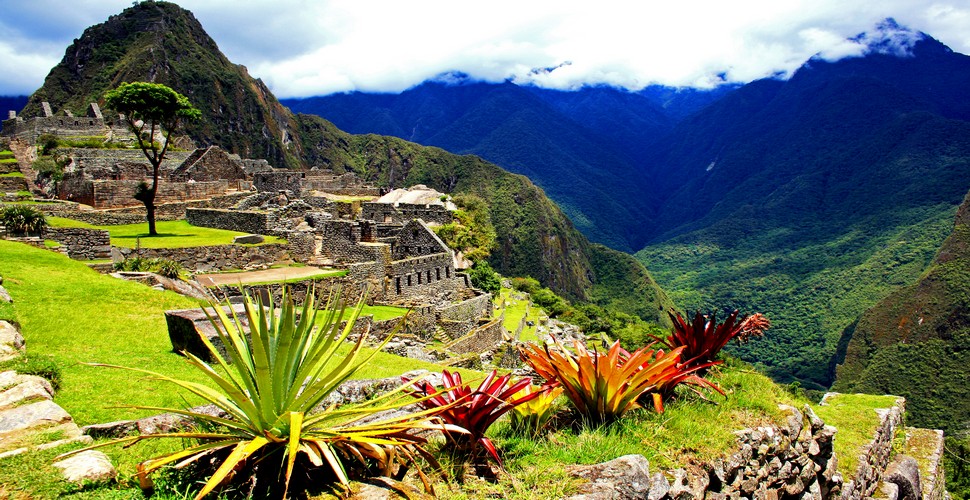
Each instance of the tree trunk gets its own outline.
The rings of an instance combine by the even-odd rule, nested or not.
[[[149,236],[157,236],[155,216],[155,211],[154,196],[152,196],[150,200],[146,200],[144,203],[146,210],[146,216],[148,223],[149,232]]]

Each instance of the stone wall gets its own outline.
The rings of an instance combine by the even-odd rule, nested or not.
[[[506,333],[501,319],[496,319],[474,329],[466,335],[455,340],[443,346],[444,349],[456,354],[483,353],[494,349],[499,346],[502,342]]]
[[[392,259],[397,260],[413,257],[437,254],[443,252],[451,253],[449,248],[423,221],[413,220],[406,223],[397,233],[392,249]]]
[[[59,199],[81,203],[97,208],[110,208],[139,206],[143,204],[134,198],[135,189],[142,180],[92,180],[75,174],[66,176],[59,186],[58,193]],[[223,180],[206,182],[167,182],[159,180],[155,203],[160,204],[206,199],[226,194],[230,187],[228,181]]]
[[[105,230],[77,228],[45,227],[43,236],[45,239],[54,240],[63,246],[70,258],[78,260],[89,260],[108,259],[111,255],[111,249],[109,232]]]
[[[262,211],[249,211],[206,208],[186,208],[185,213],[186,220],[190,225],[260,234],[273,234],[277,221],[274,213]]]
[[[394,261],[390,265],[387,274],[389,281],[388,295],[393,298],[403,300],[444,295],[450,292],[455,292],[466,288],[466,281],[455,273],[453,267],[453,260],[449,252]]]
[[[26,179],[23,177],[18,176],[16,177],[0,177],[0,193],[9,192],[15,192],[27,190],[28,186]]]
[[[362,204],[362,218],[379,222],[390,222],[402,224],[412,220],[419,219],[427,223],[442,224],[447,224],[453,221],[452,213],[443,206],[434,204],[425,205],[401,203],[397,204],[370,202]]]
[[[902,424],[902,420],[905,409],[905,398],[899,397],[891,408],[876,410],[880,420],[880,424],[876,430],[872,441],[864,446],[859,458],[859,464],[853,478],[846,482],[839,498],[845,500],[857,500],[872,497],[878,486],[892,454],[893,442],[897,431]],[[828,398],[833,396],[837,393],[828,393],[823,398],[820,404],[825,405]]]
[[[269,265],[284,260],[288,258],[288,246],[284,244],[267,244],[258,246],[236,245],[225,245],[183,248],[142,248],[136,252],[136,249],[112,247],[112,258],[118,260],[138,256],[142,258],[159,258],[177,261],[187,270],[195,272],[207,272],[241,268],[260,265]]]
[[[256,172],[254,175],[253,184],[257,191],[262,192],[267,192],[290,191],[296,196],[300,196],[302,189],[302,182],[305,174],[301,172],[282,170]]]
[[[492,297],[491,294],[483,293],[472,298],[440,308],[439,307],[438,314],[439,318],[455,321],[463,321],[471,319],[476,321],[480,318],[486,317],[490,315],[491,301]]]

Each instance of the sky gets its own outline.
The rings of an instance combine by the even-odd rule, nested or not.
[[[488,0],[175,0],[179,5],[192,11],[230,60],[248,67],[250,74],[263,80],[278,97],[302,97],[352,91],[399,92],[429,79],[460,73],[477,80],[514,82],[563,89],[604,84],[636,90],[650,84],[709,87],[725,82],[744,83],[764,77],[789,75],[815,53],[829,59],[860,55],[865,47],[847,39],[871,30],[889,16],[900,24],[931,35],[959,53],[970,54],[970,0]],[[38,88],[51,68],[59,62],[69,44],[89,26],[98,24],[132,4],[131,0],[0,0],[0,95],[28,95]]]

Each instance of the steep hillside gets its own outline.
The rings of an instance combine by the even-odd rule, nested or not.
[[[103,23],[89,28],[67,49],[61,62],[50,71],[43,86],[32,95],[23,112],[28,115],[38,115],[41,101],[49,101],[55,111],[65,108],[81,114],[90,102],[102,102],[104,92],[126,81],[151,81],[166,84],[186,95],[203,113],[202,119],[188,125],[188,133],[200,146],[215,144],[247,157],[264,158],[276,166],[303,167],[301,144],[292,140],[297,126],[292,116],[276,99],[262,82],[250,76],[245,67],[233,64],[224,56],[190,11],[168,2],[136,2],[133,6]]]
[[[198,144],[217,144],[242,156],[267,159],[276,166],[331,168],[338,172],[353,171],[372,183],[393,188],[423,183],[445,192],[474,192],[489,201],[492,222],[497,232],[498,247],[489,259],[495,268],[508,276],[532,276],[570,299],[609,301],[613,275],[603,285],[589,262],[605,250],[594,249],[543,191],[523,176],[513,174],[474,156],[458,156],[436,148],[420,146],[394,137],[350,135],[317,116],[294,115],[278,101],[261,82],[250,77],[243,67],[228,62],[191,13],[169,2],[140,2],[103,23],[90,28],[67,50],[64,59],[50,72],[43,87],[30,98],[26,112],[36,112],[41,101],[49,101],[56,110],[66,107],[80,113],[89,101],[99,101],[104,91],[123,81],[145,80],[163,83],[186,95],[203,113],[203,119],[188,127],[187,134]],[[632,304],[628,312],[642,311],[647,321],[666,321],[653,306],[661,293],[644,268],[632,268],[627,279],[648,296],[629,298],[623,303]]]
[[[658,201],[653,243],[638,254],[681,307],[735,307],[766,312],[775,325],[766,339],[735,350],[745,358],[761,364],[779,380],[799,380],[811,387],[826,387],[834,376],[829,367],[842,331],[862,312],[899,287],[917,281],[948,234],[954,210],[970,187],[970,122],[964,121],[963,103],[944,110],[946,103],[970,102],[970,85],[936,84],[931,75],[946,73],[953,82],[970,79],[970,57],[955,53],[923,34],[907,54],[887,54],[875,47],[868,56],[834,62],[812,59],[788,81],[767,80],[749,83],[677,125],[674,131],[658,143],[646,167],[656,189],[650,198]]]
[[[636,158],[643,155],[644,138],[661,135],[670,129],[672,122],[657,104],[640,95],[604,87],[586,88],[574,93],[517,86],[511,83],[495,84],[468,82],[454,84],[427,82],[397,95],[353,93],[283,101],[295,111],[316,114],[351,132],[388,134],[461,154],[475,154],[535,181],[558,203],[581,231],[595,241],[628,251],[640,248],[647,239],[644,222],[653,218],[642,195],[647,187],[636,166]]]
[[[889,393],[905,396],[914,425],[943,429],[949,434],[970,430],[970,390],[965,382],[970,379],[970,192],[957,212],[954,228],[925,274],[917,283],[899,289],[868,310],[843,333],[834,389],[844,392]]]

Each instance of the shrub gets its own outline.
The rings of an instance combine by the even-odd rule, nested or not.
[[[511,279],[512,287],[516,290],[531,294],[537,291],[541,288],[541,284],[536,279],[529,277],[516,277]]]
[[[169,259],[156,259],[154,266],[155,272],[160,275],[172,279],[179,279],[181,274],[184,270],[180,262]]]
[[[739,342],[744,342],[755,336],[761,336],[770,326],[769,320],[760,313],[738,319],[739,312],[735,309],[721,325],[716,323],[716,313],[712,313],[709,319],[698,311],[695,315],[692,323],[688,324],[678,311],[676,315],[668,312],[673,324],[672,334],[665,339],[665,343],[672,348],[683,348],[683,356],[685,363],[691,366],[697,366],[714,361],[721,350],[730,340],[735,339]]]
[[[468,272],[471,283],[474,287],[478,288],[494,295],[498,294],[501,289],[501,282],[497,274],[486,261],[477,261],[474,265]]]
[[[486,430],[500,417],[517,406],[526,403],[543,393],[535,392],[514,399],[511,397],[532,384],[531,378],[523,378],[513,382],[510,375],[497,376],[497,372],[493,370],[476,389],[472,390],[470,386],[463,383],[460,374],[444,370],[442,374],[444,387],[439,390],[427,381],[418,381],[413,384],[418,389],[410,393],[421,400],[419,404],[429,410],[441,409],[439,415],[446,423],[455,425],[467,431],[467,433],[446,432],[447,441],[459,455],[471,459],[474,463],[478,458],[479,445],[501,466],[502,462],[493,443],[485,434]],[[405,378],[405,382],[411,382]]]
[[[245,313],[231,318],[214,302],[207,311],[232,365],[206,337],[200,336],[214,362],[213,366],[190,353],[184,353],[190,364],[204,373],[217,388],[175,379],[135,367],[126,369],[147,374],[172,383],[213,404],[228,414],[228,419],[176,408],[165,411],[192,417],[209,430],[133,436],[87,448],[117,443],[132,444],[147,439],[172,438],[193,440],[186,450],[161,455],[138,464],[138,475],[143,485],[150,488],[149,474],[173,463],[178,468],[215,457],[217,466],[195,498],[200,499],[228,483],[253,483],[259,491],[249,493],[254,497],[286,497],[291,479],[310,480],[306,475],[316,470],[329,470],[341,484],[349,484],[349,471],[391,473],[396,466],[406,467],[425,440],[409,431],[442,428],[431,420],[437,409],[364,423],[359,421],[385,410],[398,409],[408,402],[399,398],[404,387],[363,405],[337,409],[330,407],[314,410],[342,383],[365,367],[380,348],[367,355],[362,354],[366,331],[345,355],[341,351],[363,308],[363,299],[349,313],[335,301],[316,312],[311,292],[299,311],[285,287],[278,310],[271,297],[266,304],[244,292]]]
[[[554,348],[528,343],[520,347],[520,354],[525,362],[550,383],[559,385],[576,410],[586,423],[596,425],[610,423],[618,419],[629,410],[640,407],[639,399],[645,394],[651,393],[655,409],[659,412],[663,411],[661,390],[665,391],[687,378],[696,368],[689,369],[680,363],[682,347],[666,353],[645,347],[631,353],[623,349],[618,341],[612,343],[606,353],[590,351],[581,342],[576,341],[572,352],[557,341]]]
[[[17,234],[35,234],[40,233],[47,224],[46,219],[43,213],[35,209],[28,206],[10,206],[3,209],[0,213],[0,222],[11,232]]]

